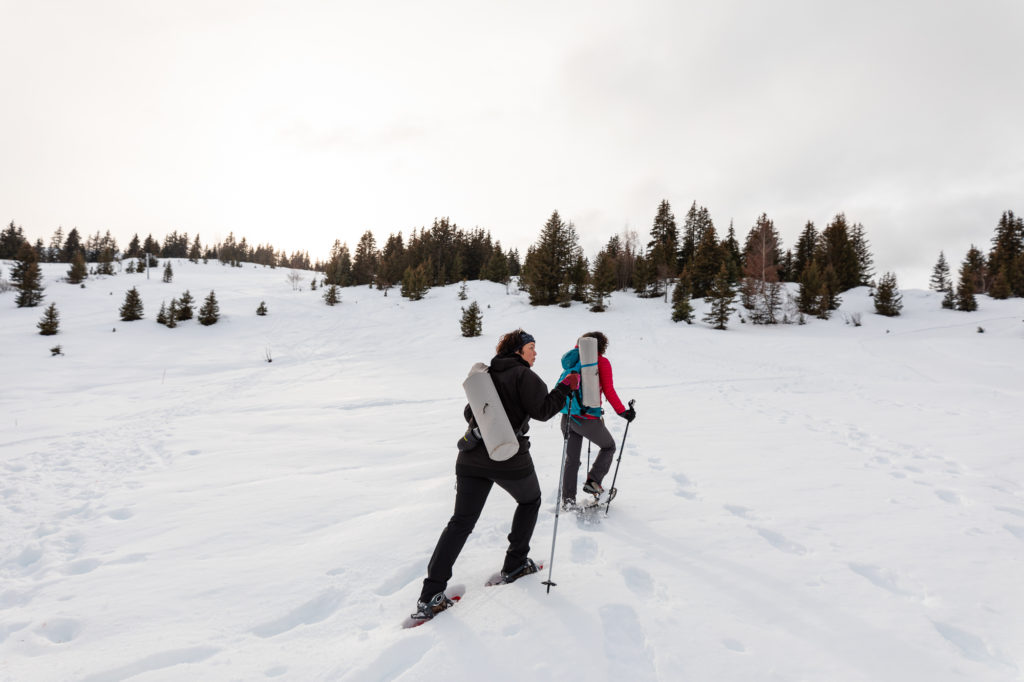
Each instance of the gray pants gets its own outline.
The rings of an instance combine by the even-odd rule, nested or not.
[[[581,461],[582,442],[584,437],[598,447],[599,451],[587,475],[588,478],[600,483],[608,472],[612,462],[616,445],[614,440],[604,423],[603,419],[594,419],[572,418],[563,414],[561,420],[561,427],[563,438],[568,437],[568,441],[562,491],[562,499],[575,499],[577,491],[577,479]]]

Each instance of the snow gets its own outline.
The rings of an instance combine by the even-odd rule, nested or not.
[[[460,337],[457,287],[435,288],[419,303],[366,288],[345,288],[338,307],[324,306],[320,291],[293,291],[284,270],[175,262],[172,284],[138,274],[89,279],[84,289],[58,281],[67,265],[43,265],[47,297],[62,313],[59,336],[37,335],[42,308],[16,309],[12,291],[0,296],[0,680],[658,680],[1024,680],[1024,465],[1020,446],[1024,432],[1024,303],[980,298],[978,313],[943,311],[934,292],[906,291],[901,318],[875,316],[867,290],[850,291],[834,319],[766,328],[733,321],[728,331],[671,323],[668,303],[618,293],[607,313],[535,307],[498,284],[470,282],[468,295],[483,308],[483,337]],[[456,567],[453,582],[467,586],[460,605],[423,627],[403,631],[400,623],[413,609],[431,550],[453,507],[455,441],[463,432],[461,383],[473,362],[490,360],[497,336],[520,325],[538,337],[537,374],[552,383],[560,356],[582,332],[600,328],[608,335],[619,395],[637,400],[610,513],[590,525],[561,514],[549,594],[537,575],[507,586],[483,587],[502,560],[514,502],[496,488]],[[533,452],[545,497],[531,555],[549,564],[562,439],[555,420],[532,424]],[[215,289],[223,319],[210,328],[189,320],[170,330],[153,322],[159,306],[189,288],[197,303]],[[146,318],[129,324],[117,319],[125,291],[135,285],[143,296]],[[609,427],[620,444],[625,422],[612,415]],[[844,323],[861,312],[863,326]],[[254,315],[262,299],[270,315]]]

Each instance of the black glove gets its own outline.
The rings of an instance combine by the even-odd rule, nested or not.
[[[635,408],[630,407],[622,412],[618,413],[620,417],[624,418],[627,422],[631,422],[635,419],[636,415]]]

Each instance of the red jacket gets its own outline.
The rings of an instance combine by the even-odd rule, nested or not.
[[[626,408],[622,403],[617,394],[614,387],[612,367],[610,362],[605,356],[599,356],[598,361],[598,369],[601,391],[614,411],[618,414],[624,412]],[[595,419],[598,417],[585,415],[585,418]]]

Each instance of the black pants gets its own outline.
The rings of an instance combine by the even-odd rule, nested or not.
[[[600,449],[587,474],[588,478],[601,483],[608,472],[614,457],[616,444],[602,419],[576,419],[563,415],[561,419],[561,428],[563,436],[568,438],[565,468],[563,474],[563,484],[562,495],[563,499],[574,500],[577,492],[578,474],[581,463],[582,442],[586,438]]]
[[[421,592],[421,600],[425,601],[445,589],[452,574],[453,566],[481,513],[491,488],[495,483],[508,492],[518,503],[508,538],[509,544],[502,571],[509,571],[522,565],[526,560],[530,547],[529,543],[536,524],[541,502],[541,491],[535,471],[531,471],[527,477],[516,479],[494,479],[466,476],[457,476],[457,488],[454,512],[438,541],[428,566],[428,573]]]

